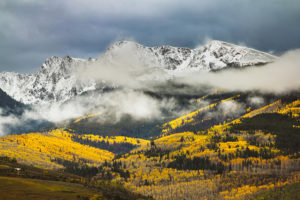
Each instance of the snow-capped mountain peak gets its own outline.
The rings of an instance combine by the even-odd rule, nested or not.
[[[224,68],[229,67],[241,67],[265,64],[273,61],[277,58],[275,56],[259,51],[249,48],[232,44],[225,42],[214,40],[212,40],[202,47],[195,49],[195,51],[199,54],[195,57],[202,58],[202,62],[204,66],[208,67],[208,70],[215,70]]]
[[[143,64],[151,66],[159,66],[168,70],[191,71],[207,71],[218,70],[229,67],[243,67],[264,64],[274,61],[276,57],[272,55],[249,48],[215,40],[213,40],[202,46],[194,49],[190,49],[185,47],[161,46],[151,47],[147,47],[131,41],[123,41],[114,43],[106,52],[103,57],[113,59],[119,56],[125,52],[130,56],[135,56],[135,58],[140,60]]]
[[[104,54],[98,59],[107,63],[128,62],[132,65],[142,65],[145,67],[161,69],[172,76],[182,72],[197,71],[210,71],[219,70],[232,67],[237,67],[239,68],[249,66],[265,64],[273,61],[277,58],[272,55],[252,49],[220,41],[213,40],[203,46],[193,49],[183,47],[163,46],[147,47],[132,41],[123,41],[117,42],[110,46]],[[104,86],[98,83],[94,80],[79,80],[76,75],[76,71],[80,67],[87,67],[92,63],[97,61],[91,58],[87,59],[73,58],[69,56],[61,57],[52,56],[45,61],[37,72],[33,74],[21,74],[13,72],[4,72],[0,73],[0,88],[15,99],[26,104],[60,102],[66,101],[85,92],[97,90]]]
[[[68,56],[61,58],[54,56],[46,60],[38,71],[34,74],[20,74],[13,72],[4,72],[0,73],[0,88],[17,100],[22,102],[26,104],[41,103],[54,102],[62,102],[67,100],[74,96],[80,94],[89,90],[94,90],[96,85],[95,81],[78,81],[75,75],[74,71],[80,66],[87,65],[95,60],[89,60],[72,58]]]

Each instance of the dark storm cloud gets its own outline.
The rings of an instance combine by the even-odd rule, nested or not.
[[[53,55],[64,56],[68,54],[75,57],[96,57],[112,43],[117,40],[128,39],[133,39],[143,44],[152,46],[165,44],[179,46],[194,47],[202,43],[207,38],[222,40],[235,43],[241,43],[265,51],[271,50],[278,53],[291,49],[300,47],[300,28],[299,24],[300,16],[300,5],[299,0],[204,0],[189,0],[185,1],[173,0],[160,1],[156,0],[130,0],[126,1],[122,0],[111,1],[97,0],[54,0],[50,1],[42,0],[0,0],[0,71],[10,71],[31,72],[36,70],[46,58]]]

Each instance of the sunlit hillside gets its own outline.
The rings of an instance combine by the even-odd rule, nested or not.
[[[46,169],[63,169],[67,172],[96,181],[106,181],[116,183],[121,183],[127,188],[139,194],[161,200],[186,199],[193,200],[200,196],[204,199],[245,199],[258,198],[262,195],[267,195],[268,191],[290,186],[289,185],[300,181],[300,150],[298,145],[300,128],[299,107],[299,100],[291,99],[279,99],[256,109],[245,106],[241,116],[236,118],[232,116],[222,123],[216,124],[212,122],[210,128],[189,131],[190,126],[201,123],[199,116],[204,120],[211,120],[202,113],[213,112],[219,104],[229,102],[234,105],[230,107],[234,113],[237,103],[243,101],[243,96],[238,95],[227,98],[219,99],[215,103],[202,107],[195,111],[164,124],[165,129],[161,132],[161,136],[151,140],[121,136],[102,136],[98,133],[78,134],[76,130],[68,129],[57,129],[42,133],[33,133],[18,135],[3,136],[0,141],[1,155],[16,159],[20,163],[37,166]],[[98,115],[88,115],[75,121],[76,125],[87,119]],[[178,130],[186,130],[181,132],[175,132]]]
[[[221,103],[233,100],[239,97],[241,95],[237,95],[226,99],[221,100],[217,102],[203,107],[193,112],[186,115],[182,116],[163,125],[164,127],[163,134],[167,134],[170,130],[175,129],[182,126],[186,124],[190,124],[195,120],[194,117],[200,113],[203,112],[208,111],[216,106]]]
[[[149,146],[122,156],[114,161],[112,165],[105,165],[104,169],[113,171],[113,180],[120,180],[135,191],[145,195],[150,195],[157,199],[196,199],[200,196],[205,199],[247,199],[260,192],[278,188],[300,181],[300,160],[299,155],[300,149],[294,146],[299,140],[299,119],[297,114],[299,100],[287,103],[276,102],[256,110],[250,111],[239,119],[231,122],[214,126],[206,131],[176,133],[156,139]],[[249,123],[257,119],[264,123],[271,125],[266,128],[261,128],[256,120],[257,129],[248,129]],[[282,144],[281,140],[283,140],[280,127],[290,130],[290,137]],[[119,170],[128,170],[131,175],[127,177],[119,174]],[[181,121],[185,116],[171,122]],[[274,126],[269,120],[274,120]],[[104,177],[97,175],[100,179]]]
[[[9,157],[4,157],[0,156],[0,192],[1,194],[0,199],[21,200],[33,199],[38,200],[61,199],[71,200],[75,199],[86,200],[88,199],[93,200],[117,200],[121,199],[123,200],[150,199],[141,195],[135,194],[124,188],[121,184],[102,180],[96,181],[91,181],[84,177],[76,175],[60,170],[56,170],[44,169],[26,165],[19,163],[14,159],[10,159]]]
[[[70,161],[78,162],[82,160],[90,165],[96,166],[102,163],[106,160],[111,160],[114,156],[114,154],[110,152],[74,142],[71,139],[71,135],[67,131],[59,130],[55,130],[45,133],[33,133],[18,135],[11,135],[0,138],[0,154],[3,156],[8,156],[14,158],[16,158],[18,162],[29,164],[46,168],[59,168],[63,167],[54,161],[57,158]]]
[[[109,161],[113,159],[114,153],[110,152],[111,148],[118,148],[120,152],[125,148],[126,152],[136,148],[149,145],[149,141],[137,138],[131,138],[122,136],[110,137],[103,137],[96,135],[79,135],[71,134],[72,130],[58,129],[43,133],[32,133],[17,135],[11,135],[0,138],[0,156],[7,156],[12,158],[16,158],[18,162],[29,164],[46,168],[62,168],[61,163],[57,163],[57,159],[75,162],[82,162],[87,164],[90,166],[97,166],[105,161]],[[97,144],[102,146],[102,148],[96,148]]]
[[[115,161],[123,163],[119,166],[126,166],[123,170],[129,170],[131,177],[122,178],[116,173],[115,179],[125,181],[125,185],[142,194],[151,195],[157,199],[194,199],[199,196],[211,199],[219,198],[223,199],[235,199],[244,198],[260,191],[273,188],[300,181],[300,176],[299,172],[300,164],[300,159],[284,154],[274,146],[273,137],[271,134],[258,133],[253,136],[263,141],[270,141],[265,144],[261,144],[253,143],[251,139],[245,134],[241,136],[228,134],[220,135],[211,134],[203,135],[196,135],[190,132],[180,133],[160,138],[152,142],[152,147],[125,156]],[[115,170],[113,166],[111,170]]]

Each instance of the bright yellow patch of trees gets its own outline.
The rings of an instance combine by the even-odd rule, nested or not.
[[[164,134],[167,134],[170,130],[171,129],[169,128],[174,129],[178,127],[183,126],[184,124],[193,122],[194,119],[192,118],[201,112],[206,111],[217,106],[219,104],[223,102],[230,101],[234,100],[235,99],[240,97],[240,95],[237,95],[226,99],[224,99],[216,103],[211,104],[207,106],[201,108],[193,112],[187,114],[169,122],[163,125],[165,129],[161,132]]]
[[[300,115],[300,100],[295,100],[297,101],[293,101],[292,103],[285,105],[285,107],[280,110],[279,113],[284,114],[290,114],[294,117],[299,117]]]
[[[75,120],[73,123],[77,123],[85,119],[91,118],[97,116],[101,114],[100,112],[96,112],[98,113],[89,114],[86,116],[84,116]]]
[[[134,138],[123,136],[113,136],[109,137],[107,136],[105,137],[97,135],[90,134],[87,134],[83,135],[78,136],[83,139],[88,139],[91,141],[97,141],[101,142],[103,141],[107,142],[111,144],[116,143],[129,143],[133,145],[142,146],[146,146],[150,144],[150,141],[148,140],[138,138]]]
[[[98,166],[106,160],[111,160],[114,156],[114,154],[108,151],[99,149],[85,145],[80,144],[71,140],[71,134],[66,131],[59,129],[44,133],[31,133],[19,135],[11,135],[0,138],[0,156],[7,156],[16,158],[18,162],[24,163],[46,168],[58,168],[62,167],[54,162],[53,159],[58,158],[70,161],[84,160],[90,165]]]

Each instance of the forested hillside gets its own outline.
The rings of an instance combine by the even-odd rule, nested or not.
[[[101,134],[101,123],[96,135],[90,128],[82,132],[77,129],[65,128],[39,133],[6,136],[1,138],[0,143],[1,155],[10,157],[19,163],[41,167],[72,174],[87,179],[89,184],[99,181],[107,181],[111,183],[120,183],[133,192],[156,199],[196,199],[200,197],[205,199],[246,199],[268,197],[270,190],[278,191],[282,188],[292,188],[287,191],[293,190],[299,186],[300,152],[299,146],[300,120],[300,101],[294,96],[281,97],[276,99],[270,97],[265,104],[251,106],[246,104],[238,115],[230,115],[229,112],[235,112],[239,105],[247,99],[247,95],[240,94],[214,95],[200,98],[195,102],[210,98],[211,104],[202,106],[193,112],[162,124],[156,137],[147,140],[138,138],[114,135]],[[218,115],[212,120],[208,114],[217,112],[220,105],[228,105],[228,101],[232,105],[229,110]],[[93,118],[102,114],[86,116],[72,121],[75,124],[85,123],[87,119]],[[205,120],[210,123],[204,124]]]

